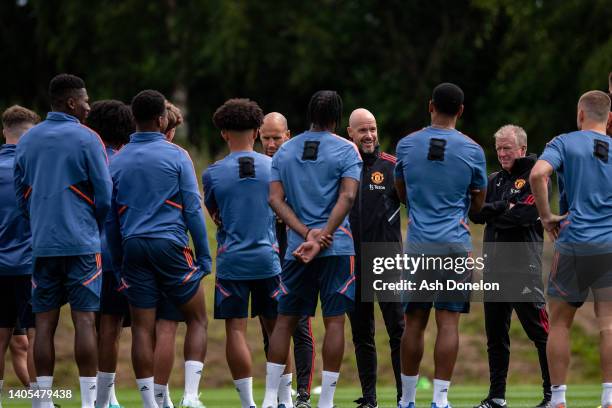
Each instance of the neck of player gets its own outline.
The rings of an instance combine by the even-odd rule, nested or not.
[[[435,128],[446,129],[455,129],[456,125],[457,117],[455,116],[448,116],[437,113],[431,115],[431,126]]]
[[[229,149],[231,153],[245,151],[253,151],[254,142],[256,134],[256,130],[249,130],[245,131],[225,131],[225,136]]]

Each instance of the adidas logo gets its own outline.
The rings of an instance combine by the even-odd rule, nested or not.
[[[156,398],[160,398],[163,397],[163,393],[159,393],[155,395]]]
[[[197,372],[196,370],[196,374],[201,375],[202,374],[202,370],[198,370]]]
[[[92,390],[96,389],[96,385],[93,385],[88,389]]]
[[[448,388],[446,389],[444,389],[439,392],[443,393],[447,393],[448,392]]]
[[[149,389],[146,385],[140,388],[141,393],[143,391],[148,391]]]
[[[331,385],[330,383],[330,387],[336,387],[337,382],[335,380]]]
[[[522,295],[525,295],[531,293],[531,290],[527,287],[525,287],[522,292]]]

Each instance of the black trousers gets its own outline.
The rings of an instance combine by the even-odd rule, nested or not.
[[[308,316],[303,316],[300,319],[293,334],[294,352],[294,357],[296,369],[297,385],[298,393],[306,393],[310,395],[313,373],[315,352],[310,317]],[[265,355],[268,356],[269,340],[267,334],[262,326],[263,339]]]
[[[363,397],[369,402],[375,402],[377,398],[376,390],[377,372],[377,357],[375,339],[374,302],[361,302],[361,292],[360,279],[357,280],[354,312],[349,313],[353,342],[355,349],[357,364]],[[400,353],[401,339],[404,329],[404,315],[402,304],[398,302],[378,302],[380,307],[388,335],[391,354],[391,360],[395,377],[398,402],[401,395],[401,368]]]
[[[543,393],[545,398],[550,399],[550,381],[546,353],[546,347],[549,323],[545,303],[533,302],[485,302],[484,306],[490,376],[490,383],[489,398],[498,398],[505,399],[506,385],[510,354],[510,342],[509,331],[511,322],[512,310],[516,311],[517,316],[528,337],[534,344],[537,350],[543,382]]]

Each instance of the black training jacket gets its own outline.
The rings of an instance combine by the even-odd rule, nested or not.
[[[349,216],[350,225],[354,240],[358,273],[360,264],[361,244],[369,242],[381,242],[396,243],[397,253],[401,253],[400,203],[394,185],[394,169],[396,161],[396,157],[378,150],[378,147],[375,152],[369,154],[361,152],[363,163],[359,192]]]
[[[541,284],[541,265],[543,234],[543,229],[529,182],[530,171],[538,159],[534,153],[516,160],[510,172],[503,170],[493,173],[489,177],[485,203],[479,213],[470,217],[473,222],[486,225],[484,232],[484,252],[487,256],[485,274],[490,273],[504,275],[506,279],[518,278],[518,275],[528,275],[532,278],[532,282]]]

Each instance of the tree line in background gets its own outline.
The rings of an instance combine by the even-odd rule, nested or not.
[[[530,138],[530,151],[540,152],[547,141],[557,134],[575,129],[575,105],[580,94],[589,89],[607,89],[607,75],[612,67],[612,4],[607,0],[442,0],[424,1],[324,0],[313,1],[233,0],[115,0],[83,2],[79,0],[8,0],[0,3],[0,72],[2,76],[0,107],[17,102],[44,112],[49,109],[45,90],[51,77],[60,72],[70,72],[85,78],[91,100],[114,98],[128,102],[140,89],[153,88],[161,91],[186,110],[189,143],[216,156],[224,147],[210,119],[215,109],[229,97],[248,97],[257,101],[264,110],[285,113],[295,134],[307,128],[306,107],[311,94],[318,89],[336,89],[345,101],[345,126],[350,110],[364,106],[376,114],[382,146],[392,151],[400,137],[428,123],[427,103],[434,85],[445,80],[459,84],[466,93],[466,109],[459,128],[482,144],[490,155],[494,153],[491,136],[502,124],[515,123],[525,127]]]

